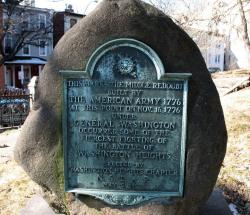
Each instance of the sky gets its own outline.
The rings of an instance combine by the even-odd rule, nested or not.
[[[98,1],[99,3],[103,0],[39,0],[35,0],[35,5],[36,7],[53,9],[57,11],[62,11],[67,7],[65,6],[70,4],[72,5],[74,10],[76,13],[87,14],[93,10],[96,6],[97,4],[96,2]],[[152,0],[152,2],[163,2],[166,0],[162,0],[156,1],[158,0]],[[189,2],[202,2],[202,0],[192,0]],[[176,7],[178,4],[175,4],[179,1],[173,0],[172,1]],[[181,8],[179,4],[178,8],[178,10],[179,12]],[[143,0],[146,2],[151,2],[148,0]],[[213,1],[215,0],[211,0],[209,1]],[[195,3],[192,5],[196,5]],[[170,0],[167,1],[171,2]]]
[[[78,13],[87,14],[94,9],[96,5],[97,5],[96,0],[36,0],[35,3],[35,5],[36,7],[53,9],[57,11],[62,11],[67,7],[65,6],[70,4],[73,6],[74,12]]]

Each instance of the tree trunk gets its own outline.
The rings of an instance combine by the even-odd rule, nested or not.
[[[248,62],[250,68],[250,40],[248,32],[248,25],[247,21],[246,16],[243,5],[243,1],[241,0],[237,0],[237,2],[239,6],[239,11],[242,25],[243,29],[242,34],[243,41],[248,53]]]

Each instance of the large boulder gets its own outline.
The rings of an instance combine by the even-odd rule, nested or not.
[[[15,159],[20,164],[33,180],[43,187],[52,207],[61,213],[82,214],[116,214],[133,214],[142,215],[157,214],[180,215],[198,214],[200,208],[207,200],[215,184],[225,153],[227,136],[222,109],[217,91],[198,48],[191,38],[167,16],[155,8],[138,0],[104,0],[93,12],[84,18],[63,36],[57,45],[53,54],[39,78],[37,99],[23,127],[15,149]],[[61,119],[62,103],[62,83],[59,70],[85,70],[86,64],[90,56],[98,47],[106,42],[118,38],[132,38],[143,42],[155,50],[161,59],[167,73],[181,73],[185,72],[192,73],[192,77],[189,83],[187,132],[187,140],[184,193],[184,197],[172,204],[165,204],[157,201],[133,207],[120,209],[105,205],[100,201],[90,197],[81,197],[77,200],[73,195],[64,193],[63,159],[62,146],[62,123]]]

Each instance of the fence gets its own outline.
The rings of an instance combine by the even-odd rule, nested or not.
[[[30,96],[26,94],[24,90],[18,89],[2,89],[4,90],[0,90],[0,127],[14,127],[19,126],[23,124],[29,112],[30,108]]]

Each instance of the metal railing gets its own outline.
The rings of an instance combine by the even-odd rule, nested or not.
[[[0,128],[11,127],[17,127],[22,125],[28,115],[30,108],[30,95],[25,94],[25,91],[21,89],[2,89],[4,90],[0,90]]]

